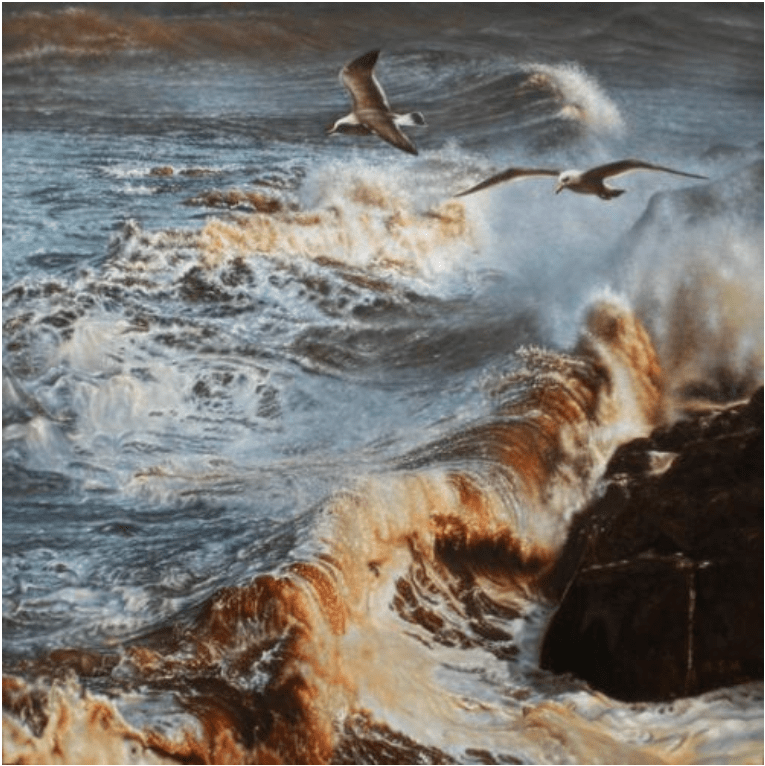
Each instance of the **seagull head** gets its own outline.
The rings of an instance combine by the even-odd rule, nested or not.
[[[582,173],[576,170],[566,170],[560,173],[555,189],[555,193],[558,194],[564,189],[572,187],[580,181]]]

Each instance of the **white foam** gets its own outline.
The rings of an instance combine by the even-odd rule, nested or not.
[[[559,117],[577,122],[597,133],[621,134],[625,127],[624,120],[617,105],[606,93],[596,79],[577,63],[548,64],[540,63],[531,63],[522,65],[522,70],[530,74],[529,85],[548,90],[561,102]]]

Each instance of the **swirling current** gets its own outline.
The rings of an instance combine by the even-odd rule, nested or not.
[[[617,447],[698,409],[742,400],[763,383],[763,17],[761,4],[427,4],[5,3],[3,7],[3,753],[5,762],[410,763],[762,762],[762,683],[752,682],[664,702],[627,703],[539,667],[540,642],[555,607],[545,586],[576,513],[601,492],[604,469]],[[379,48],[376,75],[395,109],[422,111],[428,125],[404,129],[418,148],[414,157],[373,136],[327,135],[325,130],[351,106],[338,75],[344,63]],[[611,201],[554,189],[554,178],[528,177],[458,198],[457,193],[507,167],[589,168],[632,157],[705,178],[644,171],[610,179],[626,193]]]

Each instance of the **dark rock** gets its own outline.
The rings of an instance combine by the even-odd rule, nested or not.
[[[549,596],[562,600],[543,641],[541,666],[556,672],[570,672],[612,696],[628,701],[672,699],[763,677],[763,388],[746,404],[697,415],[623,446],[616,452],[606,472],[607,485],[603,496],[577,516],[555,570],[546,584]]]

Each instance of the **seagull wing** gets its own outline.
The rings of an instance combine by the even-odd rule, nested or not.
[[[389,111],[390,107],[386,96],[375,76],[373,71],[379,55],[380,50],[373,50],[345,65],[341,71],[341,80],[351,95],[354,111],[369,110],[376,110]]]
[[[586,171],[583,175],[583,180],[590,180],[601,181],[608,177],[622,175],[631,172],[641,170],[650,170],[666,172],[682,176],[701,179],[706,179],[706,176],[689,173],[635,159],[626,159],[619,161],[599,166]]]
[[[409,137],[402,132],[396,125],[388,113],[375,109],[373,110],[358,110],[356,114],[361,123],[379,137],[397,148],[414,155],[418,154],[416,147]]]
[[[464,196],[476,192],[505,181],[511,181],[520,178],[536,176],[551,176],[556,177],[560,174],[560,170],[544,169],[520,168],[510,168],[502,172],[492,176],[470,188],[455,195],[457,197]]]

